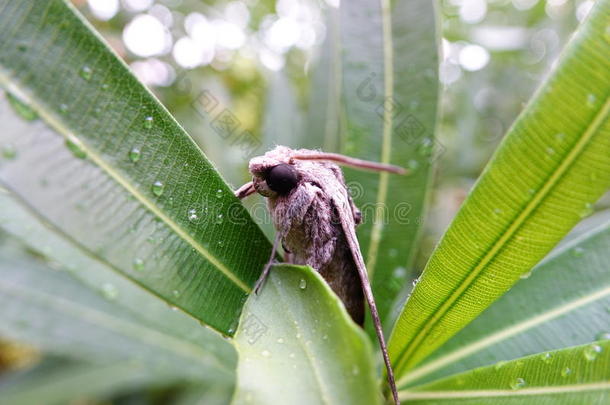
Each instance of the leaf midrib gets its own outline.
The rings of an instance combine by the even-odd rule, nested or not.
[[[474,282],[495,256],[521,227],[530,215],[545,199],[581,153],[599,128],[610,113],[610,99],[606,99],[604,104],[583,134],[558,167],[546,181],[540,190],[500,237],[477,264],[464,280],[432,316],[430,321],[425,324],[416,334],[411,344],[406,346],[397,357],[397,375],[404,368],[406,359],[419,347],[425,337],[459,298]]]
[[[385,203],[387,199],[389,177],[389,173],[382,171],[379,174],[379,185],[376,200],[375,218],[371,232],[366,263],[366,267],[370,278],[372,278],[375,271],[384,222]],[[383,102],[385,107],[386,100],[392,100],[394,96],[394,62],[390,0],[380,0],[381,8],[383,39],[384,86],[384,95]],[[393,116],[391,109],[384,107],[383,117],[381,163],[390,164],[392,136]]]
[[[458,391],[439,391],[421,392],[399,391],[400,400],[449,399],[479,398],[494,397],[502,397],[525,396],[561,394],[567,394],[591,391],[606,390],[610,390],[610,381],[596,383],[567,385],[559,386],[527,388],[516,390],[480,390]]]
[[[227,278],[247,294],[251,292],[251,288],[229,270],[224,264],[190,236],[186,231],[157,207],[135,187],[117,171],[105,163],[103,159],[98,155],[94,149],[90,147],[53,116],[53,114],[47,110],[43,104],[37,102],[31,97],[27,97],[27,100],[23,100],[57,133],[61,135],[64,139],[72,141],[71,137],[77,139],[81,148],[87,153],[87,158],[92,161],[139,201],[145,207],[153,214],[157,216],[181,238],[189,244],[223,274]],[[10,79],[10,75],[4,70],[0,68],[0,81],[8,91],[13,90],[23,98],[26,92]]]

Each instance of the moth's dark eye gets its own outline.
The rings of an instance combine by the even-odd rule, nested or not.
[[[286,164],[279,164],[279,165],[272,167],[267,174],[266,178],[266,182],[269,188],[281,195],[287,194],[294,188],[295,188],[298,182],[298,175],[296,169],[292,165]]]

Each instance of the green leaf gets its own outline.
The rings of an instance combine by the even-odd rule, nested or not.
[[[379,404],[381,398],[378,384],[375,377],[375,368],[370,343],[362,330],[351,319],[341,303],[318,273],[308,268],[284,265],[273,269],[260,295],[252,295],[246,303],[235,338],[235,342],[239,357],[237,389],[232,403],[270,404],[275,403],[304,404]]]
[[[102,363],[110,363],[127,359],[147,365],[153,370],[191,380],[209,379],[222,380],[232,377],[234,369],[229,357],[222,362],[210,352],[215,348],[224,349],[217,345],[207,348],[156,329],[114,303],[116,290],[107,288],[96,294],[71,278],[68,274],[38,264],[32,260],[13,260],[3,257],[0,264],[0,335],[13,340],[28,342],[50,353]],[[168,307],[167,312],[173,311]]]
[[[433,159],[438,156],[441,146],[434,138],[437,114],[438,86],[437,74],[438,58],[435,5],[429,0],[405,1],[384,1],[379,2],[361,1],[346,1],[341,3],[342,95],[346,128],[342,141],[342,152],[351,156],[402,166],[410,170],[410,175],[404,176],[348,170],[346,176],[356,202],[363,214],[363,224],[359,227],[358,235],[382,319],[388,319],[388,313],[397,294],[414,272],[411,268],[423,218]]]
[[[610,340],[556,351],[537,354],[520,359],[487,367],[481,368],[407,391],[400,391],[401,398],[410,404],[432,405],[445,404],[466,404],[470,405],[485,404],[503,405],[508,404],[530,405],[551,404],[599,404],[606,403],[610,397]]]
[[[339,49],[340,44],[339,35],[339,10],[333,7],[328,7],[325,11],[325,20],[326,32],[324,41],[315,56],[314,66],[312,70],[309,102],[304,129],[306,136],[303,147],[311,149],[321,149],[328,152],[337,152],[341,125],[340,104],[341,82],[340,68],[341,64]]]
[[[0,144],[14,152],[11,157],[0,162],[0,183],[16,195],[43,219],[56,227],[74,244],[117,272],[224,334],[232,334],[245,299],[269,255],[270,245],[231,191],[191,139],[143,85],[138,82],[119,59],[67,2],[55,0],[45,2],[0,0],[0,84],[21,104],[16,113],[9,110],[5,99],[0,106],[2,125]],[[41,120],[29,120],[32,114],[22,114],[24,108],[33,111]]]
[[[33,251],[46,258],[55,267],[59,267],[72,277],[77,279],[113,302],[117,311],[122,313],[126,312],[140,323],[182,342],[187,346],[194,345],[198,347],[190,354],[194,358],[201,354],[201,348],[208,355],[212,355],[219,364],[225,364],[229,370],[236,364],[236,354],[232,346],[217,333],[210,329],[201,326],[196,320],[174,307],[175,310],[168,310],[169,304],[140,286],[118,274],[108,265],[89,256],[75,245],[71,244],[55,232],[55,230],[37,220],[33,214],[24,209],[15,198],[0,191],[0,228],[24,243]],[[0,253],[0,262],[19,257],[14,254]],[[22,271],[21,267],[17,267],[12,270],[18,272]],[[46,335],[45,331],[41,329],[42,339]],[[82,294],[90,294],[87,290]],[[68,283],[73,284],[72,279]]]
[[[610,0],[597,1],[589,16],[565,50],[554,71],[514,124],[436,249],[394,329],[390,344],[390,352],[399,378],[456,333],[505,292],[551,250],[577,222],[590,213],[592,205],[610,186],[610,75],[610,38],[607,33],[610,14]]]
[[[67,403],[79,399],[105,398],[113,394],[150,386],[167,386],[175,382],[175,378],[159,373],[154,373],[140,366],[127,362],[119,362],[103,366],[68,362],[55,360],[51,361],[46,360],[41,364],[33,369],[11,375],[5,376],[6,381],[0,384],[0,396],[4,404],[18,405],[45,404],[50,405]]]
[[[610,242],[610,221],[595,230],[578,238],[554,253],[533,269],[531,275],[517,283],[513,288],[420,365],[412,370],[400,381],[401,385],[420,384],[500,361],[509,360],[539,352],[584,344],[595,340],[610,339],[610,274],[607,267]]]

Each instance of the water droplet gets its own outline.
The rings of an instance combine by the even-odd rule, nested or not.
[[[59,105],[59,109],[62,114],[63,114],[67,113],[68,109],[69,109],[67,104],[62,103],[62,104]]]
[[[263,350],[261,353],[262,356],[267,358],[271,356],[271,353],[267,350]]]
[[[68,135],[70,136],[66,139],[65,143],[67,147],[74,156],[80,159],[84,159],[87,157],[87,153],[84,149],[81,142],[75,137],[71,135]]]
[[[144,262],[143,260],[139,258],[135,258],[132,264],[134,269],[138,271],[142,271],[144,268]]]
[[[602,352],[602,347],[597,344],[591,344],[584,349],[583,354],[586,360],[588,361],[592,361],[596,359],[598,355]]]
[[[541,355],[540,354],[540,359],[546,364],[550,364],[550,363],[552,359],[552,355],[549,353],[545,353]]]
[[[180,309],[176,306],[170,306],[170,309],[175,312],[176,312]]]
[[[7,144],[2,147],[2,156],[6,159],[11,160],[16,158],[17,156],[17,151],[13,144]]]
[[[118,291],[116,287],[113,284],[109,283],[104,283],[101,288],[101,291],[104,297],[109,300],[115,300],[118,295]]]
[[[392,275],[396,278],[402,278],[406,276],[407,272],[406,268],[399,266],[394,269]]]
[[[218,189],[215,194],[218,199],[222,198],[223,194],[223,191],[220,189]]]
[[[165,185],[160,181],[155,181],[152,186],[152,191],[156,196],[160,197],[164,192]]]
[[[503,210],[499,208],[495,208],[493,211],[494,214],[496,215],[500,215],[503,211]]]
[[[307,281],[304,279],[300,279],[299,286],[300,289],[302,290],[306,289],[307,285]]]
[[[32,121],[38,118],[38,114],[24,101],[11,93],[7,92],[6,95],[10,105],[17,114],[24,119],[28,121]]]
[[[587,106],[591,108],[595,107],[597,103],[597,97],[593,94],[588,94],[587,97]]]
[[[572,372],[572,370],[568,367],[564,367],[561,372],[561,376],[564,377],[565,377],[569,376]]]
[[[583,209],[579,214],[581,218],[584,218],[590,216],[594,211],[593,204],[589,203],[586,203]]]
[[[529,271],[520,275],[520,279],[527,279],[531,276],[532,272],[533,271]]]
[[[218,214],[216,217],[215,223],[217,224],[221,224],[224,220],[223,214]]]
[[[80,71],[79,73],[82,78],[88,81],[89,80],[91,79],[92,75],[92,69],[88,66],[83,66]]]
[[[412,172],[416,171],[419,167],[419,163],[417,160],[413,159],[411,160],[409,160],[407,164],[407,168]]]
[[[510,385],[511,389],[516,390],[523,388],[527,385],[526,381],[523,378],[519,377],[510,383]]]
[[[190,209],[187,214],[188,220],[192,223],[198,223],[200,220],[200,218],[198,214],[196,209]]]
[[[284,339],[282,338],[278,338],[277,341],[277,343],[282,344],[284,343]]]
[[[128,155],[130,160],[134,163],[138,162],[140,159],[141,155],[141,151],[138,147],[134,147],[129,151]]]
[[[600,333],[596,335],[596,340],[610,340],[610,332],[600,332]]]
[[[219,240],[217,243],[219,247],[224,247],[225,244],[223,240]]]
[[[575,247],[571,252],[573,257],[581,257],[583,256],[585,251],[584,248],[580,247]]]
[[[175,298],[179,298],[181,294],[180,293],[178,290],[174,290],[173,289],[172,294]]]
[[[506,364],[506,361],[498,361],[494,366],[494,370],[498,371],[499,370]]]
[[[433,142],[430,138],[424,138],[418,147],[418,153],[422,156],[427,157],[432,156],[434,143]]]
[[[547,155],[551,156],[555,154],[555,149],[551,147],[547,147],[546,150]]]
[[[144,120],[144,127],[147,129],[151,129],[153,124],[153,117],[151,116],[146,116]]]

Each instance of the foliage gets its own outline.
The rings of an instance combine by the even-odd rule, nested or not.
[[[610,187],[610,72],[609,0],[598,0],[543,84],[514,123],[429,260],[412,294],[403,305],[417,271],[416,253],[426,242],[420,240],[435,165],[451,143],[438,136],[451,118],[458,126],[477,119],[475,113],[461,119],[455,106],[439,121],[439,83],[447,83],[448,59],[440,61],[437,6],[428,1],[341,2],[339,9],[323,6],[327,34],[305,80],[298,80],[307,51],[287,50],[284,71],[264,74],[217,64],[224,85],[200,93],[199,84],[210,82],[202,67],[175,79],[185,93],[157,90],[188,128],[196,114],[209,122],[192,139],[71,4],[64,0],[45,2],[0,0],[0,82],[5,94],[0,100],[0,243],[0,335],[37,346],[44,360],[28,369],[8,373],[0,379],[0,396],[12,403],[59,403],[82,397],[103,399],[130,392],[161,392],[177,404],[209,403],[248,403],[382,403],[385,384],[368,336],[352,322],[337,298],[312,268],[276,265],[261,295],[249,294],[270,252],[270,244],[259,226],[257,201],[247,211],[193,139],[197,140],[229,180],[244,177],[237,161],[277,142],[340,151],[354,156],[407,166],[411,174],[403,177],[345,171],[355,198],[365,215],[359,235],[386,328],[393,328],[390,349],[402,398],[409,403],[602,403],[610,398],[610,311],[610,279],[607,273],[610,222],[579,231],[578,236],[556,247],[575,225],[593,212],[595,203]],[[229,110],[218,89],[227,87],[242,98],[265,95],[265,104],[235,102]],[[442,7],[446,36],[459,43],[452,6]],[[262,1],[250,21],[264,27],[271,5]],[[530,14],[537,25],[546,21],[538,6]],[[250,133],[256,126],[263,127],[263,137]]]

